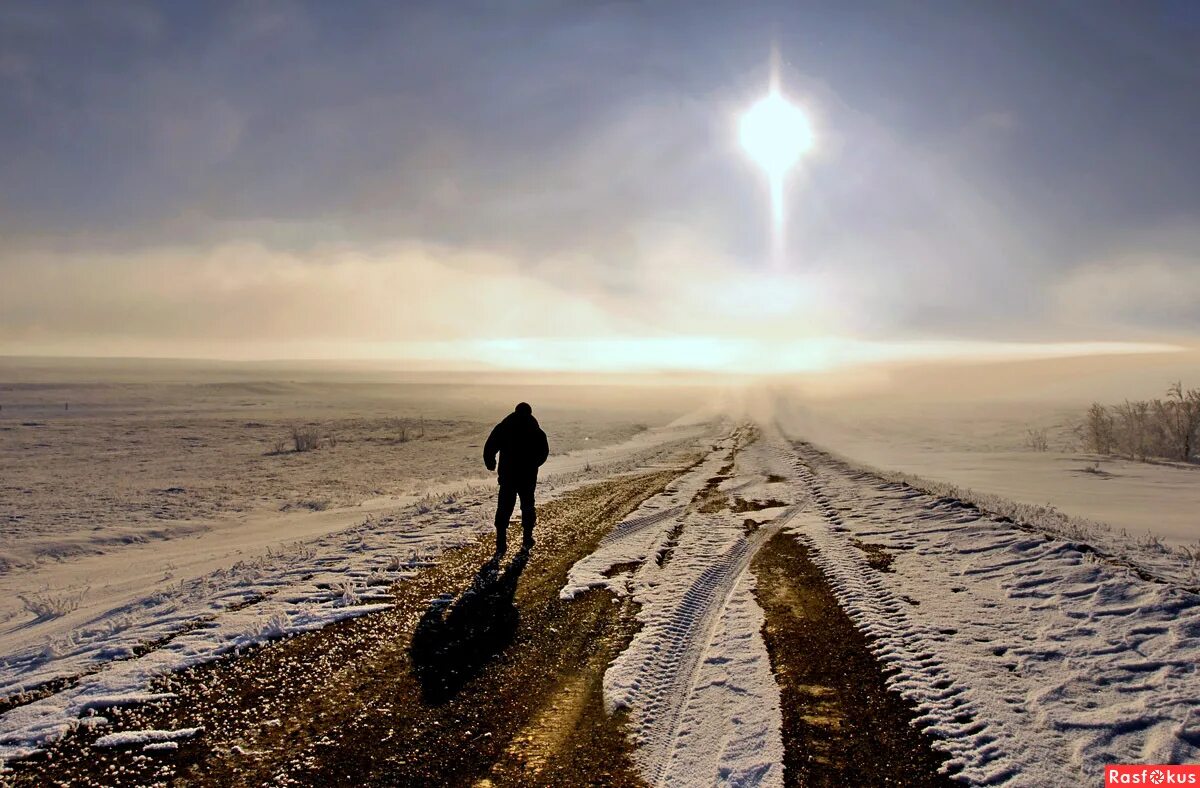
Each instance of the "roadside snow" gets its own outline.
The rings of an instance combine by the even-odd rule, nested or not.
[[[1104,763],[1188,762],[1200,757],[1200,598],[1177,587],[1143,580],[1125,567],[1111,565],[1072,542],[1031,533],[952,499],[937,497],[852,467],[799,443],[798,447],[810,467],[804,473],[816,510],[796,520],[790,530],[806,541],[845,609],[868,636],[880,661],[896,671],[889,683],[922,712],[918,724],[936,737],[935,746],[950,754],[954,777],[974,785],[1066,785],[1099,780]],[[872,569],[853,539],[881,547],[894,555],[891,573]]]

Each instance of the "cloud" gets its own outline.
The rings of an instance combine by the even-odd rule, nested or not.
[[[353,354],[366,347],[400,343],[542,339],[704,336],[755,337],[774,330],[791,339],[822,334],[841,327],[828,296],[831,285],[821,276],[747,270],[730,259],[714,255],[692,234],[665,233],[646,237],[626,287],[615,291],[594,285],[603,270],[569,256],[550,258],[537,270],[496,252],[414,242],[373,245],[339,244],[287,250],[249,241],[208,246],[151,248],[128,252],[63,250],[34,247],[0,254],[5,287],[0,292],[0,347],[3,352],[36,352],[39,348],[79,346],[157,348],[155,354],[169,353],[173,344],[228,356],[258,355],[269,349],[336,347]]]
[[[521,274],[513,262],[497,256],[414,244],[389,246],[367,253],[329,247],[304,254],[281,252],[253,243],[233,243],[205,249],[160,248],[124,255],[25,251],[3,260],[5,285],[0,294],[0,352],[100,352],[109,356],[136,353],[257,357],[277,355],[361,354],[363,347],[402,342],[488,337],[597,334],[611,331],[611,320],[587,301]]]
[[[1063,322],[1104,330],[1115,325],[1125,330],[1194,336],[1200,329],[1200,257],[1157,253],[1141,253],[1103,262],[1084,265],[1070,271],[1054,286],[1055,301]]]
[[[0,354],[64,354],[207,357],[234,359],[305,358],[384,358],[446,366],[488,366],[540,370],[702,370],[746,373],[820,371],[860,364],[958,357],[1001,359],[1134,352],[1164,349],[1118,343],[1097,344],[916,341],[898,335],[882,341],[854,337],[844,313],[855,306],[837,293],[850,291],[822,274],[746,272],[726,260],[706,255],[690,238],[660,238],[638,270],[637,286],[623,295],[594,290],[574,291],[551,285],[508,258],[491,253],[423,244],[393,244],[364,250],[332,246],[298,253],[246,242],[203,248],[157,248],[130,254],[22,251],[1,258],[6,287],[0,292]]]

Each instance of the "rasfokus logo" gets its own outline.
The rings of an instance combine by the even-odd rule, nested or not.
[[[1169,765],[1163,764],[1135,765],[1124,764],[1105,766],[1105,788],[1113,786],[1184,786],[1188,785],[1200,786],[1200,765]]]

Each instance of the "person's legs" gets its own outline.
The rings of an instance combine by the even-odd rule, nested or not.
[[[509,484],[500,484],[495,519],[497,550],[502,553],[506,548],[506,537],[507,527],[512,515],[518,494],[517,486]]]
[[[518,489],[521,503],[521,509],[523,536],[523,542],[525,546],[532,546],[534,542],[533,532],[536,521],[535,492],[536,483],[536,478],[532,480],[523,482]]]

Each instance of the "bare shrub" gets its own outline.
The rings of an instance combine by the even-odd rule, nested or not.
[[[292,427],[291,431],[294,451],[299,452],[306,452],[319,448],[321,444],[321,439],[318,430],[314,427],[297,425]]]
[[[49,591],[31,592],[17,595],[26,610],[36,616],[37,619],[50,619],[64,615],[78,609],[82,599],[89,589],[85,588],[77,591],[63,591],[53,592]]]
[[[393,443],[408,443],[414,436],[404,419],[394,417],[385,420],[385,424],[388,434],[383,440]]]
[[[330,508],[332,502],[326,498],[306,498],[286,503],[281,509],[283,511],[290,511],[296,509],[306,509],[312,511],[324,511]]]
[[[1027,427],[1026,432],[1026,445],[1030,450],[1038,452],[1047,452],[1049,447],[1048,443],[1047,430],[1044,428]]]
[[[360,604],[360,597],[352,581],[346,580],[330,588],[335,597],[335,605],[342,606],[350,606]]]
[[[1146,401],[1126,401],[1114,408],[1118,452],[1135,459],[1145,460],[1150,454],[1152,428],[1150,403]]]

